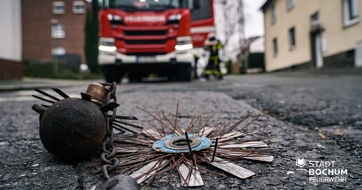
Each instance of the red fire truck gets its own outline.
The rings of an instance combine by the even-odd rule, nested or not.
[[[187,81],[192,80],[195,70],[195,49],[203,46],[208,34],[215,32],[213,13],[213,0],[103,0],[103,6],[99,13],[100,25],[99,36],[99,54],[98,59],[107,82],[119,82],[122,76],[126,74],[130,81],[138,81],[150,74],[154,74],[160,77],[166,77],[173,79]]]

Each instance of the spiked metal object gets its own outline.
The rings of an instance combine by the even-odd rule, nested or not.
[[[207,117],[202,123],[202,117],[193,116],[188,126],[184,128],[178,123],[178,111],[179,105],[177,103],[176,114],[171,117],[160,111],[157,116],[144,109],[139,108],[157,121],[158,125],[153,123],[146,129],[122,120],[138,120],[132,116],[116,116],[116,109],[117,105],[115,94],[115,85],[111,95],[109,91],[110,84],[101,84],[95,83],[88,86],[86,93],[81,93],[81,98],[72,98],[59,89],[52,89],[60,98],[38,89],[34,90],[44,96],[32,95],[36,98],[51,104],[52,105],[33,105],[33,110],[40,114],[40,126],[39,131],[41,140],[45,148],[51,153],[65,161],[72,163],[82,161],[102,145],[103,151],[101,158],[104,163],[102,170],[108,180],[103,189],[133,188],[138,189],[137,185],[147,181],[151,183],[155,177],[170,173],[170,185],[172,181],[172,171],[176,170],[179,175],[182,186],[195,187],[204,185],[202,175],[226,175],[209,169],[205,165],[209,165],[242,179],[255,175],[255,173],[230,161],[243,159],[272,162],[273,158],[267,144],[263,142],[263,138],[255,137],[251,139],[247,130],[242,130],[238,127],[245,124],[244,129],[257,119],[249,112],[237,122],[223,121],[210,126],[211,117]],[[113,130],[124,132],[130,132],[133,136],[113,134]],[[110,178],[110,172],[121,174],[130,174],[130,177],[119,175]],[[125,188],[120,182],[126,182],[130,185]],[[109,110],[113,110],[113,115],[108,114]],[[114,102],[109,102],[112,95]]]
[[[86,158],[98,148],[100,147],[105,138],[107,121],[106,117],[110,117],[105,113],[119,106],[117,103],[111,102],[109,101],[110,97],[108,92],[110,84],[102,84],[94,83],[89,85],[86,93],[81,93],[81,98],[72,98],[59,89],[53,88],[52,90],[57,93],[57,95],[62,97],[57,97],[39,89],[35,89],[35,91],[45,96],[45,97],[34,95],[32,96],[36,98],[51,104],[52,105],[42,105],[36,104],[32,106],[33,110],[40,114],[39,120],[40,124],[39,130],[40,138],[44,146],[49,152],[67,162],[71,162],[72,163],[81,161]],[[117,116],[122,119],[137,119],[137,118],[126,116]],[[123,128],[119,128],[121,131]]]
[[[180,127],[178,120],[178,103],[177,105],[176,114],[171,117],[162,112],[155,115],[144,109],[139,108],[150,116],[154,118],[158,125],[152,122],[149,128],[142,131],[143,135],[140,135],[134,138],[116,136],[114,140],[117,152],[116,156],[120,161],[117,171],[120,173],[128,173],[140,184],[146,182],[151,183],[155,177],[170,173],[170,185],[172,182],[172,171],[176,171],[179,175],[182,186],[193,187],[204,186],[202,175],[220,175],[224,176],[225,174],[208,169],[205,165],[209,165],[239,178],[244,179],[255,175],[254,172],[233,163],[231,161],[243,159],[260,161],[265,162],[272,162],[273,158],[267,144],[262,141],[262,138],[254,137],[250,137],[249,130],[237,128],[241,125],[246,128],[254,121],[258,118],[250,112],[239,120],[234,123],[230,121],[223,121],[211,126],[209,124],[212,117],[208,117],[202,122],[202,116],[192,118],[188,126],[184,128]]]

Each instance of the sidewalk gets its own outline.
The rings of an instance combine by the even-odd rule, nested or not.
[[[362,67],[342,67],[340,68],[323,68],[311,70],[290,70],[278,71],[267,73],[266,74],[288,75],[295,76],[300,76],[307,75],[312,76],[310,75],[321,76],[345,76],[362,75]]]
[[[57,79],[35,78],[24,78],[21,80],[13,80],[9,81],[5,80],[0,80],[0,92],[3,91],[26,90],[37,88],[56,88],[77,86],[79,85],[86,86],[91,83],[98,82],[105,82],[101,79],[95,80],[71,80]],[[347,76],[351,76],[362,75],[362,68],[350,67],[346,68],[325,68],[314,70],[304,70],[288,71],[284,71],[265,73],[258,73],[264,75],[268,75],[291,76]],[[252,75],[258,75],[257,73]]]
[[[54,79],[50,79],[30,78],[25,78],[21,80],[3,80],[5,81],[0,80],[0,92],[3,91],[25,90],[31,90],[35,88],[53,88],[68,87],[82,85],[82,86],[87,85],[91,83],[98,82],[104,82],[101,80],[74,80]]]

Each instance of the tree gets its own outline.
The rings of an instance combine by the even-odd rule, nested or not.
[[[245,36],[244,31],[244,23],[243,4],[243,0],[235,0],[231,1],[223,0],[214,0],[215,14],[215,23],[216,21],[218,35],[222,40],[224,47],[223,51],[225,58],[236,61],[235,60],[240,52],[241,46]]]
[[[92,73],[99,73],[98,56],[98,12],[99,8],[98,1],[96,0],[92,0],[92,9],[88,9],[87,11],[85,27],[85,44],[84,48],[85,52],[86,62],[89,68]]]

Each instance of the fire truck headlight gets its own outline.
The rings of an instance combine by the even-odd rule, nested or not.
[[[193,48],[192,41],[190,36],[182,36],[184,37],[179,37],[175,40],[177,41],[176,44],[175,49],[178,51],[183,51],[188,50]]]
[[[182,15],[180,14],[174,14],[172,15],[171,15],[168,17],[166,25],[167,24],[178,24],[182,17]]]
[[[181,20],[182,16],[181,14],[172,14],[174,15],[170,15],[168,18],[169,22],[171,20]]]
[[[112,14],[107,14],[107,16],[108,20],[112,23],[110,24],[124,24],[121,16]]]
[[[98,47],[99,51],[108,52],[113,52],[117,50],[117,49],[114,42],[115,42],[114,38],[100,38],[99,41],[99,45]]]

